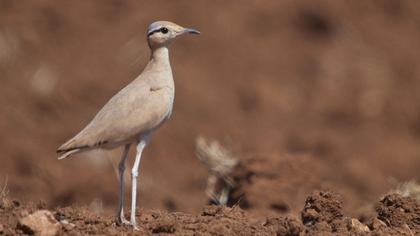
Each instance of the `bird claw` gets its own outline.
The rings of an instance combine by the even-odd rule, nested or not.
[[[124,218],[120,218],[120,223],[126,225],[130,225],[130,222]]]
[[[132,225],[134,231],[138,231],[139,229],[136,222],[135,218],[133,218],[135,219],[131,218],[130,223],[130,225]]]
[[[132,229],[136,231],[140,230],[135,221],[134,223],[129,221],[124,218],[126,217],[120,217],[119,219],[119,223],[123,224],[124,225],[130,225],[134,228]]]

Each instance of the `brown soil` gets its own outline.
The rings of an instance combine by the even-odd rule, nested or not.
[[[139,222],[139,231],[135,231],[129,226],[119,225],[112,216],[107,213],[95,213],[89,208],[76,206],[52,209],[56,220],[62,222],[58,235],[84,235],[88,234],[105,235],[138,234],[143,235],[160,234],[183,235],[288,235],[414,235],[420,234],[420,204],[414,199],[395,194],[385,196],[376,206],[377,216],[368,220],[366,225],[344,215],[342,209],[343,205],[341,196],[332,192],[317,192],[307,198],[304,208],[301,213],[301,220],[295,217],[285,216],[258,218],[253,217],[238,207],[231,208],[218,206],[207,206],[197,215],[178,212],[169,213],[165,211],[155,210],[141,210],[137,216]],[[17,220],[46,206],[42,204],[28,204],[10,200],[3,197],[0,202],[0,234],[8,235],[29,233],[27,229],[20,227]]]

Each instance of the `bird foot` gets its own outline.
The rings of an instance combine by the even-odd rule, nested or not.
[[[123,217],[120,217],[119,222],[122,224],[126,225],[130,225],[131,223]]]
[[[133,228],[133,230],[138,231],[139,229],[136,223],[137,222],[132,222],[125,219],[126,218],[122,216],[121,218],[120,216],[118,220],[120,224],[125,225],[131,225]]]
[[[133,218],[132,216],[130,220],[130,225],[132,225],[134,231],[138,231],[139,229],[137,225],[135,217]]]

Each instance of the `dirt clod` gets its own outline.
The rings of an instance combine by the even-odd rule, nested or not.
[[[218,206],[216,206],[210,205],[212,206],[208,206],[204,207],[201,214],[203,215],[201,216],[216,216],[216,215],[221,213],[222,207]]]
[[[56,235],[60,227],[59,223],[56,221],[53,215],[50,211],[44,210],[38,210],[38,211],[19,220],[17,228],[22,230],[25,234],[36,234],[48,236],[49,235]]]
[[[174,225],[168,224],[165,224],[161,225],[156,226],[158,227],[153,228],[152,233],[173,233],[175,232],[175,228]]]
[[[306,225],[312,225],[321,222],[326,221],[324,222],[330,223],[337,219],[341,219],[343,217],[342,208],[342,200],[341,196],[335,193],[327,191],[328,192],[319,191],[308,197],[305,203],[305,206],[302,212],[302,222]]]
[[[410,197],[403,197],[398,194],[392,194],[384,196],[381,200],[376,206],[376,210],[378,214],[378,218],[382,221],[388,226],[395,228],[401,229],[405,232],[411,231],[415,234],[420,234],[420,206],[419,202],[415,199]]]

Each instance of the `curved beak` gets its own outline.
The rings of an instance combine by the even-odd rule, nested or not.
[[[200,34],[200,31],[197,30],[192,28],[186,28],[184,31],[184,33],[196,34]]]

